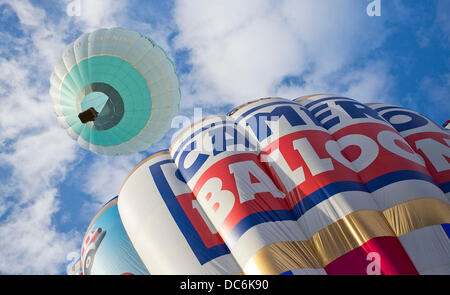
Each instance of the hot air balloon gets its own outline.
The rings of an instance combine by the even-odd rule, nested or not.
[[[83,275],[120,275],[124,274],[145,275],[149,273],[136,252],[122,224],[117,207],[117,196],[106,203],[93,219],[90,224],[83,239],[81,250],[81,258],[79,263],[81,267]]]
[[[173,161],[168,150],[157,153],[142,161],[130,174],[124,182],[120,191],[118,205],[124,226],[142,260],[152,274],[239,274],[241,270],[221,236],[217,231],[200,205]]]
[[[161,139],[169,128],[171,120],[178,112],[180,98],[179,81],[174,69],[174,65],[163,50],[155,42],[139,33],[119,28],[102,29],[83,35],[67,48],[55,68],[50,79],[50,93],[53,99],[54,109],[60,123],[71,137],[78,141],[82,147],[98,154],[113,155],[129,154],[146,149],[153,143]]]
[[[122,184],[118,199],[118,209],[123,226],[141,261],[152,274],[286,274],[290,275],[313,274],[450,274],[450,132],[421,114],[401,107],[384,104],[363,104],[349,98],[332,95],[312,95],[294,100],[273,97],[256,100],[236,108],[227,115],[207,117],[181,132],[168,149],[154,154],[137,165]]]

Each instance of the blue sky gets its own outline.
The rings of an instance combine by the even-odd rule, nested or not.
[[[117,193],[124,179],[135,165],[153,152],[169,147],[172,136],[178,131],[175,127],[160,141],[145,151],[131,156],[109,157],[96,155],[80,148],[57,123],[48,92],[50,75],[64,48],[82,34],[99,28],[120,26],[146,34],[163,47],[174,61],[180,77],[182,98],[180,114],[193,120],[194,107],[202,108],[203,115],[222,114],[247,101],[270,96],[292,98],[315,93],[333,93],[348,96],[364,102],[385,102],[404,106],[425,114],[440,124],[450,118],[450,18],[450,0],[381,0],[381,15],[369,17],[366,12],[369,0],[296,0],[160,1],[78,0],[54,1],[0,0],[0,274],[63,274],[70,259],[80,248],[82,237],[90,221],[103,204]],[[80,6],[79,15],[67,14],[67,6],[75,4]]]

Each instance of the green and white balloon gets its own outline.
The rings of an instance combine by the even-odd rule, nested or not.
[[[164,51],[150,39],[137,32],[118,28],[102,29],[83,35],[68,47],[55,67],[50,79],[51,86],[50,93],[54,102],[54,108],[59,121],[71,137],[75,139],[84,148],[99,154],[112,155],[129,154],[146,149],[153,143],[161,139],[170,128],[171,119],[178,113],[180,97],[179,80],[173,64]],[[81,123],[78,114],[92,107],[98,112],[98,116],[93,122]]]

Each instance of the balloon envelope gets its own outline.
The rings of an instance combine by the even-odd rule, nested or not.
[[[51,84],[50,93],[53,99],[54,108],[60,123],[73,138],[84,148],[99,154],[113,155],[128,154],[147,149],[152,143],[161,139],[169,128],[171,120],[178,112],[180,98],[179,81],[172,63],[163,50],[150,39],[136,32],[118,28],[102,29],[83,35],[67,48],[55,68],[50,79]],[[98,117],[92,116],[87,123],[82,123],[83,114],[92,107],[98,113]]]
[[[214,228],[203,209],[199,205],[171,158],[169,151],[161,151],[142,161],[129,175],[121,188],[118,206],[123,223],[140,257],[152,274],[176,274],[180,275],[193,274],[221,274],[230,275],[242,272],[219,233]]]
[[[449,203],[450,181],[450,134],[447,130],[418,113],[395,106],[375,104],[365,105],[349,98],[330,95],[313,95],[292,101],[280,98],[267,98],[251,102],[239,107],[226,116],[207,117],[179,134],[168,151],[153,155],[136,167],[125,181],[119,196],[119,211],[130,238],[147,267],[156,266],[159,274],[170,273],[196,274],[203,273],[288,274],[450,274],[450,207]]]
[[[81,252],[81,266],[84,275],[97,275],[145,274],[149,274],[147,269],[142,262],[135,250],[123,226],[117,207],[117,196],[106,203],[91,222],[84,237]]]

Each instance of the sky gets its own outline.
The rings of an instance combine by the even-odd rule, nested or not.
[[[0,0],[0,274],[65,274],[67,265],[80,250],[82,238],[91,220],[104,204],[118,193],[122,183],[133,167],[152,153],[169,147],[172,136],[181,130],[173,127],[163,139],[142,152],[127,156],[109,157],[94,154],[79,147],[58,124],[49,93],[49,78],[54,66],[67,46],[83,34],[101,28],[121,27],[137,31],[151,38],[162,47],[173,61],[180,79],[181,97],[180,114],[193,121],[194,108],[201,109],[203,115],[223,114],[248,101],[271,96],[291,99],[309,94],[330,93],[350,97],[363,102],[382,102],[404,106],[426,115],[441,124],[450,118],[450,0],[379,0],[380,15],[369,16],[366,9],[372,0],[203,0],[162,1],[158,0],[44,0]]]

